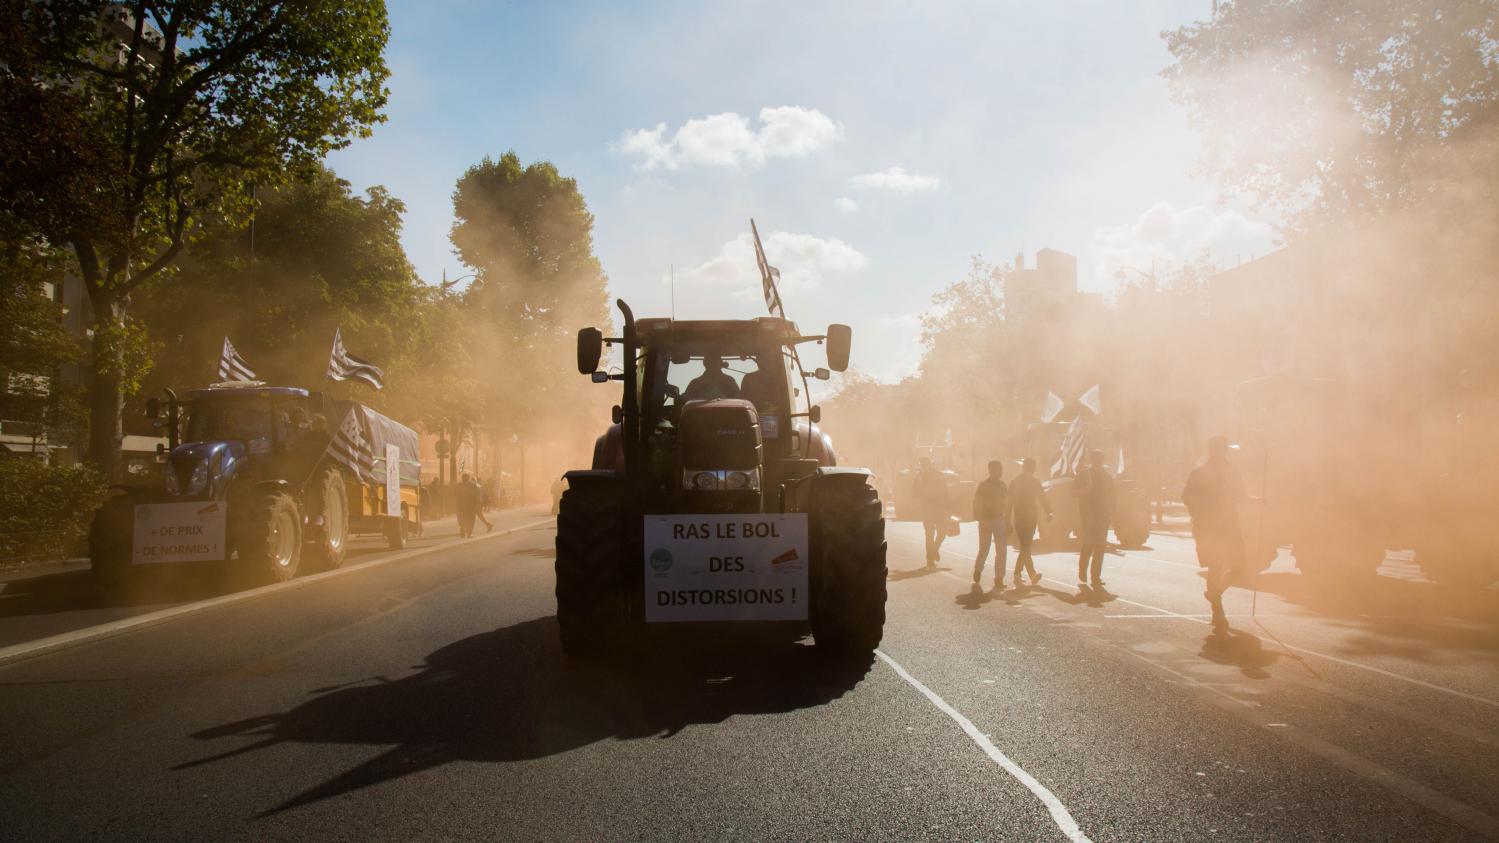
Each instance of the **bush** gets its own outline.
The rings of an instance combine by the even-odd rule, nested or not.
[[[62,556],[82,545],[95,510],[107,496],[107,487],[99,473],[87,466],[51,466],[39,460],[19,458],[0,458],[0,560],[30,560]]]

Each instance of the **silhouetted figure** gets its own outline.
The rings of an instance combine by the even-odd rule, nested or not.
[[[1229,443],[1224,436],[1215,436],[1208,440],[1208,459],[1190,473],[1182,497],[1191,517],[1193,532],[1200,566],[1207,570],[1205,595],[1211,607],[1213,628],[1218,632],[1227,632],[1228,624],[1221,600],[1224,591],[1241,577],[1247,564],[1237,504],[1249,500],[1242,477],[1228,459]]]
[[[489,487],[492,480],[488,483],[480,484],[476,477],[472,477],[473,482],[479,486],[479,505],[476,511],[476,516],[479,522],[483,523],[486,528],[486,532],[492,532],[493,528],[492,523],[488,521],[485,514],[491,506],[491,501],[489,493]]]
[[[947,526],[951,511],[948,497],[946,477],[933,463],[929,457],[922,457],[914,482],[914,491],[924,528],[927,566],[933,568],[940,559],[940,547],[947,534]]]
[[[1086,587],[1090,581],[1093,588],[1104,586],[1101,575],[1104,554],[1107,548],[1107,534],[1115,508],[1115,492],[1113,479],[1104,468],[1104,452],[1096,449],[1090,452],[1088,462],[1078,474],[1072,486],[1072,492],[1078,498],[1081,542],[1078,565],[1078,587]]]
[[[475,522],[481,503],[483,490],[470,474],[464,472],[455,488],[455,505],[460,537],[466,538],[472,536]]]
[[[1022,568],[1028,573],[1032,584],[1040,584],[1041,577],[1033,565],[1032,546],[1040,514],[1043,510],[1049,521],[1054,515],[1043,486],[1035,476],[1036,464],[1032,457],[1023,460],[1021,476],[1010,484],[1007,496],[1008,526],[1017,536],[1018,550],[1014,572],[1015,583],[1020,584]]]
[[[1002,589],[1006,570],[1007,556],[1005,511],[1007,487],[1002,479],[1003,465],[999,460],[988,462],[988,477],[977,484],[973,501],[973,510],[978,532],[978,552],[975,562],[973,580],[975,586],[979,585],[992,540],[994,548],[994,591]],[[1017,573],[1016,586],[1021,584]]]
[[[560,506],[560,501],[566,485],[563,477],[560,476],[552,482],[550,488],[550,494],[552,503],[551,508],[551,514],[555,515],[559,514]]]
[[[724,371],[725,365],[721,357],[717,355],[708,355],[703,359],[704,372],[692,380],[683,394],[683,403],[695,400],[728,399],[740,397],[740,389],[733,377]]]

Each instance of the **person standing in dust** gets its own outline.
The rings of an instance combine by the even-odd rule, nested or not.
[[[947,478],[933,463],[929,457],[922,457],[914,482],[914,491],[924,530],[927,568],[933,568],[940,560],[940,547],[946,536],[951,509],[948,498]]]
[[[1244,574],[1247,564],[1243,537],[1237,504],[1249,501],[1242,476],[1228,460],[1229,444],[1225,436],[1215,436],[1208,440],[1208,459],[1190,473],[1181,498],[1189,511],[1200,566],[1206,570],[1206,598],[1210,604],[1213,630],[1218,633],[1227,633],[1228,623],[1222,604],[1222,594]]]
[[[470,474],[463,473],[454,491],[455,505],[460,538],[472,537],[482,498],[482,489]]]
[[[1000,591],[1003,587],[1007,564],[1006,525],[1006,483],[1002,480],[1003,464],[999,459],[988,462],[988,477],[977,484],[973,500],[973,511],[979,538],[978,553],[974,564],[973,583],[976,588],[980,586],[983,571],[991,544],[994,548],[994,560],[993,591]],[[1016,578],[1017,588],[1020,583],[1018,572]]]
[[[1021,476],[1011,483],[1007,497],[1007,519],[1009,527],[1016,534],[1018,551],[1015,564],[1014,579],[1017,589],[1021,586],[1022,569],[1028,573],[1033,585],[1039,585],[1042,578],[1035,568],[1032,553],[1032,545],[1042,510],[1049,521],[1053,518],[1053,512],[1044,488],[1035,475],[1036,461],[1028,457],[1023,460]]]
[[[1078,474],[1071,489],[1078,499],[1081,543],[1078,565],[1078,585],[1080,589],[1090,587],[1100,589],[1105,585],[1101,578],[1104,553],[1107,548],[1107,535],[1115,507],[1115,493],[1113,479],[1104,467],[1104,452],[1096,449],[1090,452],[1089,463]]]

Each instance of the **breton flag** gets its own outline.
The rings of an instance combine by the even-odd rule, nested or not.
[[[1051,468],[1051,477],[1075,476],[1080,466],[1084,453],[1084,430],[1081,417],[1073,419],[1061,444],[1059,455]]]
[[[1065,407],[1065,402],[1054,392],[1048,391],[1046,397],[1041,417],[1042,423],[1049,423],[1055,420],[1061,413]]]
[[[351,407],[345,415],[341,424],[332,437],[327,450],[328,456],[348,469],[357,479],[371,481],[374,477],[374,454],[369,438],[366,434],[356,407]]]
[[[361,380],[378,390],[383,388],[383,371],[373,364],[347,353],[341,340],[341,329],[336,329],[326,377],[336,381]]]
[[[1094,415],[1101,415],[1100,385],[1096,384],[1079,397],[1079,403],[1090,410]]]
[[[237,381],[251,382],[256,380],[255,372],[251,370],[245,360],[238,353],[226,335],[224,339],[221,355],[217,371],[217,376],[220,382]]]
[[[762,290],[769,314],[775,317],[785,318],[784,307],[778,292],[777,283],[780,277],[780,271],[769,264],[764,252],[758,231],[752,218],[751,224],[757,264],[762,278]]]

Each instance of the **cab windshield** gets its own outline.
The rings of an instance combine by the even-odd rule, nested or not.
[[[697,344],[676,342],[669,345],[663,343],[646,349],[643,382],[644,408],[653,425],[663,421],[674,422],[681,407],[690,401],[723,398],[743,399],[752,403],[761,419],[762,433],[766,438],[775,438],[789,411],[787,382],[789,357],[777,346],[760,347],[749,345],[736,347],[719,342]]]

